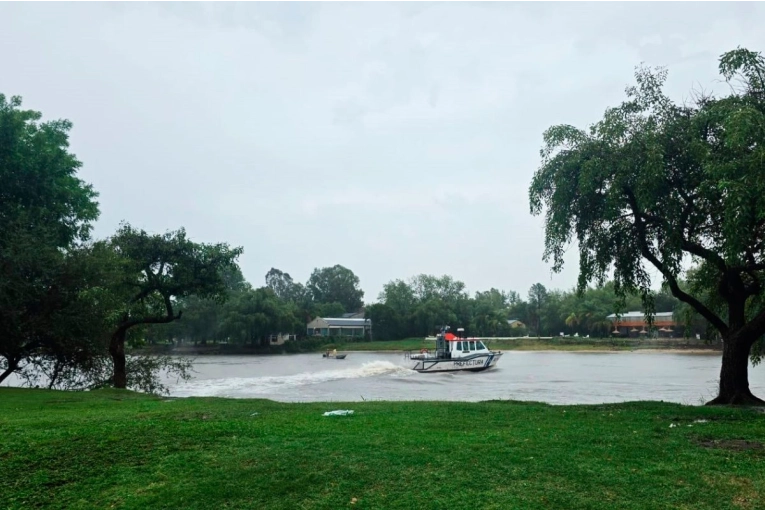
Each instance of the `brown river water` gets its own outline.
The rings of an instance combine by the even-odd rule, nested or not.
[[[350,352],[345,360],[323,359],[320,353],[310,354],[259,356],[198,356],[194,364],[194,379],[187,382],[168,381],[173,396],[213,396],[239,398],[264,398],[286,402],[386,400],[433,400],[476,401],[496,399],[539,401],[554,404],[587,404],[645,400],[660,400],[685,404],[699,404],[715,396],[721,361],[719,353],[649,352],[613,352],[507,351],[495,368],[482,372],[431,373],[421,374],[408,369],[403,353],[379,352]],[[750,384],[754,394],[765,396],[765,367],[750,368]]]
[[[659,400],[684,404],[699,404],[714,397],[720,368],[720,353],[702,353],[645,351],[623,352],[506,351],[495,368],[482,372],[429,373],[423,374],[409,370],[403,353],[381,352],[349,352],[344,360],[322,358],[321,353],[261,356],[238,355],[234,356],[206,355],[195,357],[193,379],[189,381],[166,380],[172,396],[209,396],[239,398],[263,398],[286,402],[330,401],[347,402],[366,400],[431,400],[476,401],[498,399],[537,401],[553,404],[590,404],[645,400]],[[765,397],[765,366],[750,368],[749,379],[754,394]],[[9,378],[2,386],[15,386],[19,381]]]

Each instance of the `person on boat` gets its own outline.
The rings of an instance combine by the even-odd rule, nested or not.
[[[332,350],[332,356],[336,357],[337,356],[337,352],[336,348]]]

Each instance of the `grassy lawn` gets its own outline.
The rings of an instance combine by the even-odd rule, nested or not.
[[[680,508],[694,509],[765,508],[765,415],[755,410],[719,409],[652,403],[568,407],[516,402],[453,403],[435,402],[370,402],[346,404],[284,404],[261,400],[234,400],[207,398],[165,399],[116,390],[76,393],[4,388],[0,390],[0,508],[196,508],[305,509],[373,508],[377,509]],[[324,410],[355,409],[351,417],[322,417]]]

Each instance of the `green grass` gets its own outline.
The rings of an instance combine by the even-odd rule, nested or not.
[[[433,402],[390,402],[285,404],[262,400],[232,400],[208,398],[166,399],[113,390],[79,393],[3,388],[0,392],[0,508],[101,508],[398,509],[580,509],[686,508],[691,509],[765,508],[765,449],[765,415],[755,410],[722,409],[653,403],[566,407],[514,402],[455,403]],[[353,417],[322,417],[324,410],[355,409]]]

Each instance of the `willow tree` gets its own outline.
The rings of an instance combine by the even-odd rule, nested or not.
[[[535,174],[529,191],[531,212],[536,215],[545,210],[545,260],[552,259],[554,271],[562,269],[564,249],[575,238],[578,244],[580,259],[578,287],[582,290],[591,280],[603,281],[612,270],[617,293],[623,297],[632,292],[641,294],[650,320],[652,311],[650,265],[657,269],[672,294],[695,310],[719,331],[724,343],[718,395],[710,404],[764,404],[749,391],[748,368],[752,348],[765,333],[765,313],[763,283],[765,276],[765,62],[760,53],[739,49],[721,55],[718,67],[730,90],[723,98],[698,93],[686,104],[676,104],[662,92],[667,70],[637,69],[637,86],[627,88],[627,101],[605,112],[604,118],[585,131],[566,125],[553,126],[545,132],[541,166]],[[689,261],[704,277],[696,288],[680,285]]]

